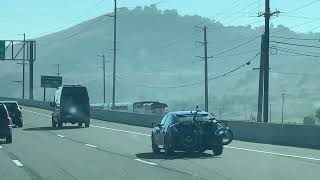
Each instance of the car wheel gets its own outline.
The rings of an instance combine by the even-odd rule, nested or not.
[[[6,143],[8,144],[12,143],[12,135],[10,135],[6,137]]]
[[[160,153],[160,147],[159,149],[158,145],[155,144],[153,138],[153,134],[151,137],[152,145],[152,149],[153,153],[158,154]]]
[[[165,139],[164,146],[165,155],[169,156],[173,154],[174,152],[174,150],[169,141],[170,140]]]
[[[82,122],[78,122],[78,127],[82,127],[83,123]]]
[[[87,121],[85,124],[85,128],[86,126],[88,128],[90,125],[89,121],[88,123]]]
[[[223,150],[223,146],[221,145],[217,145],[219,146],[214,146],[213,148],[213,152],[214,156],[218,156],[222,154]]]
[[[58,128],[62,128],[63,124],[63,123],[58,122]]]

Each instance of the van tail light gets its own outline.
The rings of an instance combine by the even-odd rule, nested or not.
[[[12,125],[12,119],[9,117],[7,117],[7,123],[8,125]]]

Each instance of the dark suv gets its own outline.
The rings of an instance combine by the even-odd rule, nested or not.
[[[12,121],[7,110],[6,106],[4,104],[0,104],[0,138],[4,138],[6,139],[6,143],[12,143]]]
[[[19,106],[17,101],[0,101],[0,104],[4,104],[6,107],[12,120],[14,125],[17,127],[23,127],[23,125],[22,110],[20,106]]]

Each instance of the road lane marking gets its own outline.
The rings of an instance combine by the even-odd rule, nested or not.
[[[56,135],[59,137],[64,138],[64,136],[62,135],[58,135],[60,134]]]
[[[3,148],[0,144],[0,149],[2,149]]]
[[[296,155],[285,154],[273,152],[268,151],[254,150],[255,149],[242,148],[230,146],[223,146],[230,149],[234,149],[247,151],[261,153],[274,155],[279,156],[290,157],[302,159],[312,160],[316,161],[320,161],[320,159],[311,157],[300,156]]]
[[[134,160],[147,164],[155,166],[157,166],[157,164],[152,162],[145,161],[140,159],[134,159]]]
[[[90,144],[89,144],[84,144],[87,146],[94,148],[98,147]]]
[[[244,148],[229,146],[223,146],[226,148],[240,150],[252,152],[267,154],[286,157],[291,157],[295,158],[311,160],[316,161],[320,161],[320,159],[318,158],[302,156],[287,154],[273,152],[269,151],[265,151],[252,149]],[[145,136],[151,137],[150,136],[152,135],[137,132],[124,130],[111,128],[106,127],[102,126],[90,125],[92,127],[109,130],[114,131],[127,133],[140,135]],[[24,110],[26,111],[40,115],[47,116],[47,117],[51,117],[52,116],[48,115],[32,111],[28,110]]]
[[[44,116],[49,117],[51,117],[51,115],[44,114],[32,111],[24,109],[23,111],[31,112],[32,113]]]
[[[12,160],[18,167],[22,167],[24,165],[18,160]]]
[[[109,130],[120,132],[124,132],[127,133],[140,135],[145,136],[149,136],[149,137],[152,135],[137,132],[124,130],[117,129],[105,127],[102,126],[90,125],[92,127],[104,129]]]

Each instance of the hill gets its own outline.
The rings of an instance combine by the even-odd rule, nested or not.
[[[203,101],[204,84],[197,84],[192,86],[178,87],[203,81],[204,72],[204,62],[194,56],[203,56],[203,47],[194,42],[203,40],[203,33],[194,27],[205,23],[208,27],[208,54],[215,57],[209,60],[209,77],[214,77],[225,73],[252,59],[260,50],[260,36],[263,32],[263,27],[253,28],[249,26],[225,26],[213,20],[195,15],[180,16],[176,10],[168,10],[162,11],[153,6],[139,7],[132,10],[125,8],[119,9],[117,39],[117,94],[116,98],[118,102],[130,102],[144,100],[157,100],[168,103],[171,110],[194,108],[196,104],[203,108]],[[113,36],[113,19],[103,15],[65,30],[36,39],[37,43],[37,59],[35,65],[35,99],[42,99],[42,90],[40,86],[40,75],[55,75],[57,71],[56,64],[60,64],[63,80],[65,84],[78,83],[88,86],[92,103],[102,102],[102,81],[101,58],[97,58],[97,54],[105,53],[110,61],[112,60]],[[270,103],[272,103],[273,119],[278,121],[281,116],[281,93],[287,93],[285,112],[286,117],[293,119],[301,119],[306,115],[313,113],[320,104],[320,99],[317,92],[320,85],[315,83],[318,78],[318,58],[308,57],[290,53],[278,51],[275,55],[270,56]],[[242,119],[256,113],[259,72],[251,69],[259,66],[259,55],[250,65],[244,67],[228,76],[211,80],[209,84],[209,104],[211,112],[217,112],[217,107],[224,107],[222,118]],[[1,96],[20,96],[21,92],[17,85],[9,82],[20,78],[21,67],[9,62],[1,62],[0,68],[1,72],[0,79],[1,84],[8,84],[7,88],[0,88]],[[319,33],[298,34],[283,26],[271,27],[271,35],[284,37],[319,38]],[[107,102],[111,102],[112,88],[112,62],[107,64]],[[285,48],[290,48],[295,52],[307,52],[311,49],[293,46],[288,46],[271,43],[271,47],[275,45]],[[307,41],[308,45],[319,45],[318,41]],[[49,90],[48,97],[53,97],[53,90]],[[289,43],[300,43],[302,42],[290,39]],[[271,40],[282,41],[276,38],[272,36]],[[229,51],[225,52],[234,47],[239,47]],[[290,73],[296,74],[285,74],[281,72]],[[272,50],[272,54],[276,51]]]

